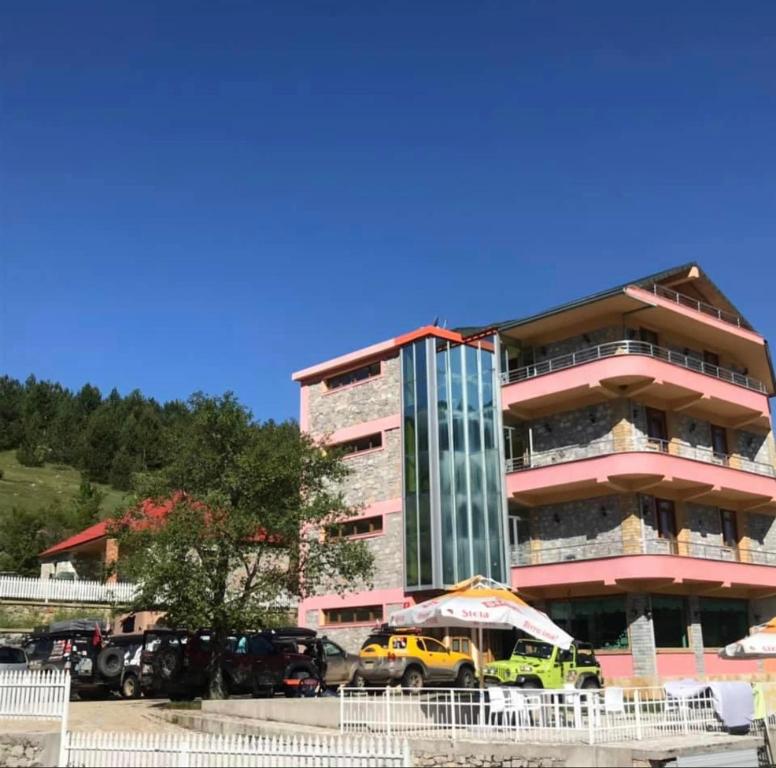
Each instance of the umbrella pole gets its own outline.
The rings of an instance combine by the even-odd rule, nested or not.
[[[478,626],[478,649],[479,671],[479,685],[480,689],[484,689],[484,679],[483,646],[483,630],[482,626]]]

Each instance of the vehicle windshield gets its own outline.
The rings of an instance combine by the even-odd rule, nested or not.
[[[0,664],[22,664],[26,661],[24,653],[20,649],[9,647],[0,648]]]
[[[537,658],[542,659],[547,659],[551,658],[553,651],[553,646],[548,643],[527,639],[522,639],[517,641],[512,655]]]

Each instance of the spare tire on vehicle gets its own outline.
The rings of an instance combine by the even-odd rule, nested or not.
[[[157,651],[153,661],[154,670],[163,680],[170,681],[180,671],[182,664],[181,652],[176,648],[168,646]]]
[[[124,666],[124,650],[117,647],[107,647],[101,651],[97,659],[97,668],[102,675],[107,678],[113,678],[119,676]]]

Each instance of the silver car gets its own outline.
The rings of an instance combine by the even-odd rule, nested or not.
[[[24,651],[20,648],[9,646],[0,646],[0,672],[9,671],[23,671],[28,669],[28,660]]]

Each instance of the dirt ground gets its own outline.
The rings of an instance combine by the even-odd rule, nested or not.
[[[151,712],[164,702],[144,699],[134,700],[113,699],[100,701],[70,701],[68,730],[73,731],[103,732],[108,731],[157,733],[162,732],[181,732],[186,730],[163,720],[153,717]],[[45,732],[58,730],[59,723],[42,721],[0,720],[0,732]]]

